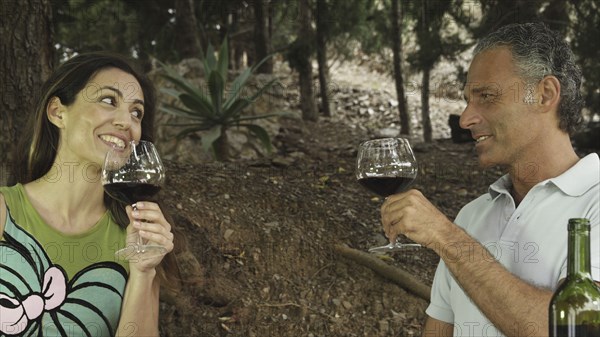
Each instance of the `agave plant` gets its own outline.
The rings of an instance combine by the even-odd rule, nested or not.
[[[208,93],[181,76],[177,71],[166,65],[161,63],[163,71],[160,75],[174,84],[175,88],[161,88],[162,92],[178,99],[182,105],[170,104],[164,104],[159,108],[164,112],[191,120],[187,123],[169,124],[171,126],[183,127],[176,137],[179,140],[191,134],[202,131],[201,142],[205,151],[213,150],[216,159],[221,161],[229,159],[229,144],[226,131],[232,127],[243,127],[258,138],[270,153],[271,145],[270,136],[264,128],[251,122],[253,121],[282,115],[278,113],[250,116],[242,116],[243,110],[248,107],[268,89],[275,82],[275,78],[266,84],[249,97],[242,97],[241,93],[251,75],[266,59],[254,66],[246,69],[230,84],[227,98],[224,92],[227,86],[228,56],[228,48],[227,39],[224,39],[217,57],[213,47],[209,46],[203,60],[208,89]]]

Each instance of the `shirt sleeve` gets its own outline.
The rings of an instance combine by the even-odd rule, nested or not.
[[[426,312],[430,317],[448,323],[453,324],[454,320],[454,314],[451,306],[450,297],[450,292],[452,277],[443,260],[440,260],[437,268],[435,274],[431,292],[431,300]]]

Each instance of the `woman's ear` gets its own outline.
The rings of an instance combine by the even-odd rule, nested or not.
[[[63,115],[65,111],[65,107],[61,104],[60,98],[56,97],[52,97],[48,103],[46,110],[47,115],[50,122],[60,129],[64,127]]]

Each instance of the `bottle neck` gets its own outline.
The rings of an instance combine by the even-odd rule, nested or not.
[[[568,277],[576,277],[580,278],[591,277],[590,270],[591,270],[590,261],[590,250],[589,229],[581,228],[574,228],[569,230],[568,245]]]

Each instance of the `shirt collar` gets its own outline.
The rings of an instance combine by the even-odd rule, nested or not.
[[[562,174],[549,180],[566,194],[575,197],[583,194],[600,182],[600,159],[597,153],[591,153],[578,161],[574,166]]]
[[[578,161],[575,165],[557,177],[540,182],[538,185],[547,184],[549,181],[559,188],[565,194],[576,197],[582,195],[595,185],[599,184],[600,180],[600,159],[597,153],[591,153]],[[494,199],[501,194],[510,194],[512,183],[508,174],[506,174],[490,185],[488,192]]]
[[[510,177],[507,173],[505,175],[501,177],[492,184],[490,185],[488,189],[488,193],[495,199],[497,197],[501,194],[506,194],[510,196],[510,191],[512,184]]]

